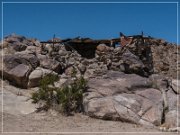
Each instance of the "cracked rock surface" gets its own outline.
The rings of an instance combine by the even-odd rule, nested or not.
[[[105,77],[99,78],[94,78],[90,79],[88,85],[89,89],[84,94],[84,105],[85,113],[90,116],[101,119],[110,120],[120,120],[120,121],[133,123],[151,126],[159,126],[166,123],[169,127],[169,128],[177,126],[177,110],[176,103],[180,103],[178,102],[176,97],[180,95],[174,93],[172,89],[169,89],[166,94],[167,94],[167,99],[168,109],[165,113],[163,93],[158,89],[153,87],[153,83],[150,79],[146,78],[133,74],[125,74],[122,72],[113,71],[109,71]],[[160,86],[164,89],[162,85]]]

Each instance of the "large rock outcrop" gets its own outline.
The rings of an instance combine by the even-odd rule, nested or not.
[[[5,55],[3,58],[3,63],[2,61],[3,67],[3,69],[1,69],[1,72],[3,72],[3,77],[8,80],[13,84],[23,88],[25,88],[27,87],[28,77],[33,70],[38,66],[39,66],[39,61],[36,56],[32,54],[28,54],[28,52],[24,51],[20,52],[19,52],[12,55]]]
[[[89,88],[84,94],[84,110],[86,114],[92,117],[103,119],[118,120],[145,125],[156,126],[163,125],[169,128],[179,126],[180,123],[176,123],[177,112],[180,107],[178,103],[179,91],[178,78],[179,64],[177,61],[180,55],[177,51],[179,46],[157,39],[150,37],[144,37],[143,35],[129,36],[122,35],[121,38],[109,40],[94,40],[87,38],[78,38],[62,40],[58,40],[54,44],[53,40],[46,42],[40,42],[34,39],[29,39],[25,37],[16,35],[11,35],[4,38],[3,43],[0,47],[0,51],[3,53],[0,59],[1,67],[0,66],[1,75],[5,79],[9,80],[10,83],[18,87],[26,88],[37,87],[41,79],[48,74],[53,74],[58,75],[61,79],[55,85],[59,87],[72,77],[73,73],[77,76],[83,75],[88,81]],[[116,46],[114,45],[120,42],[120,46]]]
[[[153,126],[159,126],[164,123],[168,123],[172,127],[176,126],[176,121],[171,121],[171,117],[175,118],[177,114],[176,103],[178,102],[176,96],[180,95],[175,94],[172,89],[165,93],[167,97],[166,99],[162,90],[165,92],[166,88],[163,83],[159,83],[159,88],[154,88],[154,82],[150,79],[146,78],[133,74],[125,74],[121,72],[113,71],[109,71],[106,76],[99,78],[94,78],[90,79],[88,85],[89,89],[84,94],[84,109],[86,114],[92,117],[103,119],[116,120],[124,121],[134,123]],[[166,102],[169,110],[167,111],[165,107]],[[169,97],[174,97],[173,100]]]

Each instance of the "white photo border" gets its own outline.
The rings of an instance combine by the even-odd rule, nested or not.
[[[177,46],[179,42],[178,37],[179,39],[179,6],[179,2],[145,2],[80,2],[76,1],[78,2],[1,2],[1,6],[2,10],[1,12],[2,26],[1,25],[2,29],[1,34],[2,34],[1,38],[2,40],[1,42],[3,46],[3,39],[4,38],[3,31],[4,33],[3,25],[4,27],[3,20],[4,14],[3,9],[3,5],[6,4],[15,4],[13,3],[22,4],[29,4],[27,3],[36,4],[48,4],[52,3],[63,4],[99,4],[112,4],[110,3],[119,4],[137,4],[135,3],[142,4],[176,4],[177,6],[177,24],[176,28],[177,26],[176,36],[177,34]],[[2,114],[1,127],[1,133],[5,133],[20,134],[54,134],[71,134],[69,133],[76,134],[96,134],[94,133],[101,134],[107,134],[107,133],[111,134],[128,133],[162,133],[164,132],[4,132],[3,125],[3,79],[1,82],[1,93],[2,97],[1,102],[2,106],[1,107]],[[178,95],[177,94],[177,127],[179,123],[178,117],[179,117],[178,103],[179,99]],[[2,79],[3,77],[3,47],[2,48],[2,66],[1,64],[2,72]],[[177,56],[177,70],[178,68],[178,55]],[[178,69],[177,72],[177,79],[179,79],[178,73]],[[177,86],[179,86],[179,81],[177,81]],[[177,48],[177,54],[178,54],[178,47]],[[166,134],[165,131],[164,134]]]

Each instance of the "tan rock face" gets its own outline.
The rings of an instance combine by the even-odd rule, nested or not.
[[[13,84],[19,87],[26,88],[27,88],[28,77],[29,75],[32,71],[35,68],[39,65],[39,61],[34,54],[30,54],[26,51],[22,51],[22,52],[15,53],[14,55],[5,55],[3,58],[3,69],[1,69],[1,71],[3,70],[3,77],[8,80]]]
[[[130,74],[128,75],[121,72],[116,72],[112,71],[108,72],[105,78],[99,78],[97,79],[93,78],[89,80],[88,85],[89,89],[84,95],[84,106],[86,114],[92,117],[103,119],[117,120],[140,124],[144,125],[155,126],[159,126],[164,123],[171,125],[171,127],[175,126],[176,122],[177,121],[171,120],[171,117],[176,117],[177,112],[176,107],[177,99],[174,97],[178,96],[176,95],[171,88],[166,94],[167,98],[166,99],[167,101],[164,101],[164,94],[162,91],[163,88],[164,92],[167,88],[165,87],[164,82],[160,83],[159,89],[152,88],[153,86],[151,82],[148,78],[144,78],[134,74]],[[170,110],[165,110],[165,102]]]
[[[44,69],[44,68],[39,67],[35,69],[35,70],[30,73],[28,80],[28,88],[36,87],[39,86],[40,80],[47,75],[51,74],[56,75],[58,74],[53,71],[48,69]]]
[[[144,120],[148,122],[149,124],[152,123],[152,125],[156,121],[161,121],[161,113],[159,113],[159,115],[151,115],[153,116],[151,120],[147,120],[144,118],[146,118],[145,114],[149,116],[151,112],[146,113],[148,109],[153,106],[154,102],[150,99],[152,96],[153,90],[158,93],[154,98],[158,103],[160,98],[161,100],[161,95],[159,91],[158,90],[150,89],[146,89],[151,86],[151,85],[148,80],[148,79],[135,75],[127,75],[121,72],[111,72],[107,74],[107,79],[91,79],[89,82],[89,88],[87,93],[85,93],[84,100],[85,111],[89,116],[105,119],[117,119],[123,121],[135,123],[140,123],[139,121],[141,120],[144,115],[144,117],[143,121]],[[149,101],[149,107],[146,107],[147,101]],[[144,93],[140,93],[144,90],[146,90],[146,92]],[[147,95],[146,99],[143,95]],[[138,93],[133,93],[135,92],[139,92],[139,96]],[[145,94],[149,92],[149,95]],[[155,112],[153,110],[152,114]]]
[[[180,85],[179,80],[173,79],[172,82],[172,89],[173,89],[175,93],[180,94]]]
[[[60,62],[57,61],[52,59],[42,59],[40,62],[40,66],[43,68],[49,69],[54,71],[58,73],[63,72],[60,70],[62,70]]]
[[[108,52],[110,49],[107,45],[103,44],[99,44],[101,45],[98,45],[96,50],[102,52]]]
[[[19,116],[20,115],[24,115],[32,113],[36,111],[36,105],[34,104],[32,104],[32,100],[29,100],[29,97],[21,95],[22,96],[18,96],[12,92],[10,92],[8,88],[5,87],[4,90],[3,95],[1,92],[0,97],[1,98],[3,98],[3,105],[0,101],[0,105],[3,106],[3,113],[6,113]],[[10,86],[11,89],[18,91],[18,88],[14,88],[13,86]]]
[[[12,69],[7,73],[9,77],[8,79],[13,83],[14,83],[19,86],[21,86],[25,88],[27,87],[27,85],[28,77],[31,71],[31,68],[29,66],[22,64],[17,65],[15,68]]]
[[[176,77],[180,76],[178,73],[179,73],[179,68],[180,70],[179,66],[180,66],[177,60],[180,58],[180,54],[178,52],[177,54],[177,49],[180,49],[180,46],[174,45],[162,45],[156,46],[158,45],[152,45],[151,47],[153,62],[153,68],[154,72],[160,74],[168,76],[174,78],[178,78]]]

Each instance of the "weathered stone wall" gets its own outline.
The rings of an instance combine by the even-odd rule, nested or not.
[[[180,49],[180,46],[174,45],[152,45],[151,47],[153,62],[153,69],[154,73],[161,74],[165,75],[169,77],[176,78],[180,76],[180,71],[179,69],[180,65],[178,61],[179,57],[180,59],[180,54],[177,49]]]
[[[178,51],[180,48],[180,46],[175,45],[177,44],[172,44],[165,41],[161,39],[157,39],[149,37],[137,36],[135,37],[133,37],[133,39],[126,47],[131,52],[137,56],[138,56],[145,66],[149,74],[160,74],[164,75],[168,77],[176,78],[180,75],[178,71],[179,71],[179,67],[180,65],[178,61],[179,57],[180,57],[180,53],[178,53]]]

